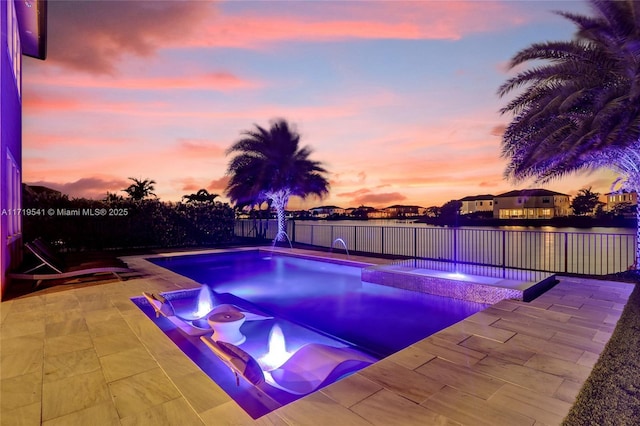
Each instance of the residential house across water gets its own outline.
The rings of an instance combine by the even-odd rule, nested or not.
[[[495,196],[491,194],[486,194],[484,195],[468,196],[461,199],[462,205],[460,210],[460,214],[464,215],[479,212],[493,212],[493,201]]]
[[[567,216],[571,215],[570,199],[569,195],[556,192],[544,189],[526,189],[524,190],[516,190],[501,194],[494,197],[493,208],[493,217],[501,219],[547,219],[556,217]]]
[[[610,212],[614,211],[622,205],[631,206],[637,206],[638,196],[636,192],[620,191],[622,192],[614,192],[605,194],[606,196],[606,210]]]

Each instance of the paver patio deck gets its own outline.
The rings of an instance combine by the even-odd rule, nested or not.
[[[336,383],[253,421],[218,385],[205,375],[129,299],[145,291],[158,292],[194,287],[193,281],[166,272],[120,282],[59,286],[0,303],[0,380],[0,424],[5,425],[167,425],[416,425],[449,424],[480,425],[553,425],[561,422],[612,333],[633,286],[624,283],[560,277],[560,283],[531,303],[505,300]],[[134,268],[141,265],[133,258],[128,261]]]

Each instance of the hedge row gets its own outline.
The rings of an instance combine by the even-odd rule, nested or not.
[[[134,248],[207,246],[227,244],[233,240],[234,212],[230,205],[219,203],[167,203],[156,200],[133,201],[129,200],[118,200],[110,202],[82,199],[69,200],[66,196],[26,196],[23,202],[23,233],[25,241],[41,238],[64,249],[73,250],[93,250]]]

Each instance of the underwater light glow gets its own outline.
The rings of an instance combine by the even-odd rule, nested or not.
[[[455,273],[451,273],[447,274],[447,276],[455,279],[465,279],[466,277],[467,276],[459,272],[453,272]]]
[[[272,328],[269,335],[268,352],[257,360],[264,371],[271,371],[283,365],[293,354],[286,350],[286,342],[281,327],[276,323]]]

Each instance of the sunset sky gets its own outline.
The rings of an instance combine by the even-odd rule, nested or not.
[[[394,204],[433,206],[470,195],[497,194],[518,188],[541,187],[530,182],[515,184],[502,178],[506,160],[500,158],[500,133],[510,118],[497,112],[507,101],[496,96],[497,89],[510,75],[505,64],[519,50],[535,42],[571,39],[574,26],[551,11],[589,12],[583,1],[240,1],[218,2],[192,1],[49,1],[47,60],[23,59],[23,181],[48,186],[74,197],[104,198],[107,191],[122,195],[130,177],[156,180],[155,192],[163,201],[175,201],[204,187],[225,201],[227,148],[255,124],[267,127],[271,119],[284,118],[298,127],[303,144],[313,147],[312,159],[324,162],[331,185],[328,198],[291,201],[289,208],[308,208],[320,205],[385,207]],[[586,186],[604,194],[615,177],[607,171],[561,179],[543,187],[572,195]]]

